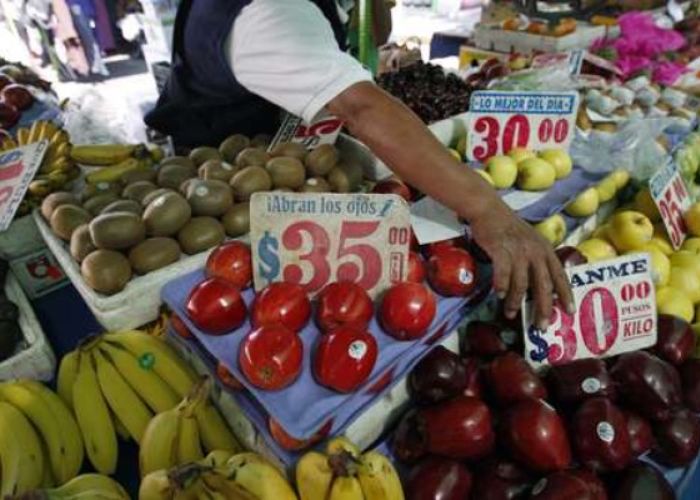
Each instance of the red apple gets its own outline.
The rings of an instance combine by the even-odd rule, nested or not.
[[[0,127],[5,129],[9,129],[16,125],[20,118],[20,113],[17,108],[8,103],[0,101]]]
[[[631,450],[634,458],[638,457],[649,451],[653,446],[654,440],[651,426],[647,420],[635,413],[628,411],[623,411],[626,420]]]
[[[588,398],[595,397],[605,397],[615,399],[615,388],[612,380],[603,361],[598,359],[581,359],[563,365],[553,366],[547,374],[547,379],[555,401],[561,404],[567,405],[576,404]]]
[[[237,241],[231,241],[218,246],[210,255],[206,264],[206,270],[207,276],[220,278],[242,289],[248,288],[251,284],[252,278],[252,260],[250,248],[244,243]]]
[[[311,304],[302,286],[283,282],[271,284],[260,292],[254,300],[252,307],[252,323],[254,327],[281,325],[295,332],[302,330],[309,320],[311,313]]]
[[[600,478],[593,472],[584,468],[579,468],[575,469],[571,469],[566,472],[577,477],[582,480],[587,484],[592,500],[607,500],[607,490],[606,486]]]
[[[472,292],[477,283],[477,268],[476,263],[469,252],[463,249],[456,248],[440,251],[431,256],[428,262],[428,280],[433,289],[441,295],[449,297],[454,296],[467,296]]]
[[[597,500],[601,497],[593,491],[588,482],[583,478],[569,471],[560,471],[552,474],[536,483],[529,498],[535,500],[560,500],[565,499],[588,500]],[[607,498],[604,495],[603,499]]]
[[[231,332],[241,326],[246,319],[247,307],[237,287],[217,278],[210,278],[200,283],[191,291],[186,304],[187,315],[197,328],[210,335],[221,335]]]
[[[0,91],[7,86],[15,83],[13,79],[6,75],[0,73]]]
[[[685,408],[672,414],[669,420],[655,424],[654,431],[656,442],[654,457],[663,463],[673,467],[685,467],[696,458],[700,449],[700,418]]]
[[[466,353],[482,358],[491,358],[508,352],[508,346],[504,340],[503,332],[501,327],[495,323],[480,321],[473,321],[468,324],[465,334],[462,339],[461,352]]]
[[[258,388],[265,390],[279,390],[292,384],[301,372],[303,356],[303,345],[298,335],[291,330],[280,325],[273,325],[259,328],[249,333],[239,347],[239,366],[242,373],[251,384]]]
[[[405,199],[409,204],[412,200],[412,194],[410,188],[403,182],[395,178],[389,178],[391,179],[386,179],[379,182],[373,187],[372,193],[377,194],[395,194],[400,196]]]
[[[316,312],[316,321],[322,332],[327,332],[342,326],[353,328],[359,330],[366,330],[374,314],[373,302],[365,290],[357,284],[349,282],[342,282],[328,284],[318,295],[318,304]]]
[[[487,367],[485,371],[485,378],[495,400],[504,407],[520,401],[532,398],[538,399],[547,397],[547,390],[539,377],[532,368],[520,355],[510,352],[494,359]]]
[[[416,251],[410,251],[408,259],[408,271],[406,279],[407,282],[419,283],[423,283],[426,277],[425,262],[421,256]]]
[[[555,410],[544,401],[536,399],[528,399],[518,403],[507,410],[501,423],[501,434],[507,447],[511,452],[513,457],[534,471],[543,472],[551,472],[567,468],[571,462],[571,449],[564,424]]]
[[[170,317],[170,325],[173,331],[181,337],[185,339],[192,339],[195,337],[190,330],[178,315],[173,312]]]
[[[407,463],[415,463],[426,455],[427,451],[427,437],[422,419],[419,419],[418,410],[412,409],[405,413],[399,422],[394,433],[391,444],[393,455],[402,462]]]
[[[643,462],[637,462],[624,471],[619,479],[618,483],[610,497],[613,500],[676,500],[676,495],[673,489],[664,476],[655,467]]]
[[[406,487],[407,497],[411,500],[465,500],[469,497],[472,486],[472,476],[469,470],[459,462],[439,457],[430,457],[420,463],[411,470]]]
[[[530,491],[533,481],[532,477],[520,466],[513,462],[501,459],[494,459],[486,462],[481,465],[474,476],[475,480],[472,498],[480,500],[513,500],[522,498]]]
[[[420,404],[434,404],[456,396],[462,394],[467,386],[467,376],[465,366],[459,356],[439,344],[427,354],[413,369],[409,375],[408,380],[409,391],[413,400]]]
[[[222,384],[230,389],[237,391],[245,390],[245,388],[240,382],[229,370],[223,363],[219,362],[216,369],[216,375],[218,379]]]
[[[481,378],[481,374],[480,363],[478,359],[473,357],[467,357],[463,359],[463,364],[465,368],[466,382],[466,386],[462,392],[463,396],[473,397],[481,399],[483,392]]]
[[[677,317],[668,315],[658,315],[658,336],[657,343],[653,350],[655,354],[666,361],[676,366],[681,365],[695,351],[696,337],[689,323]]]
[[[632,453],[626,419],[621,411],[606,398],[594,398],[585,401],[574,414],[571,433],[577,459],[587,467],[598,472],[618,471],[624,469],[632,459]]]
[[[584,264],[588,262],[586,257],[575,247],[565,246],[566,247],[561,247],[556,250],[556,254],[561,263],[565,268],[572,267]]]
[[[381,304],[379,315],[380,321],[386,333],[398,340],[405,341],[418,339],[426,334],[436,314],[436,303],[434,295],[426,286],[416,283],[399,283],[390,288],[385,294]]]
[[[687,407],[692,411],[696,413],[700,413],[700,359],[694,358],[687,361],[680,367],[680,371],[682,382],[684,401]]]
[[[637,351],[620,355],[611,372],[613,379],[618,385],[618,392],[629,407],[648,419],[658,421],[668,419],[673,411],[680,406],[682,397],[680,378],[675,368],[664,361],[644,351]]]
[[[439,241],[428,244],[424,246],[424,251],[428,258],[438,254],[444,250],[449,250],[453,248],[462,248],[464,244],[464,238],[461,237],[452,239]]]
[[[13,106],[21,111],[29,108],[34,103],[34,98],[30,91],[24,86],[17,84],[11,84],[4,87],[0,92],[0,97],[5,102]]]
[[[343,393],[353,392],[369,378],[377,360],[378,352],[377,342],[370,333],[347,326],[343,326],[329,332],[320,338],[313,360],[313,369],[315,378],[319,383],[333,390]]]

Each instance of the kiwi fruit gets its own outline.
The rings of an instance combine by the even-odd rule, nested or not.
[[[90,228],[89,224],[82,224],[74,230],[70,240],[70,254],[78,263],[82,262],[88,255],[97,249],[90,234]]]
[[[272,181],[273,187],[278,188],[286,187],[295,190],[303,186],[306,176],[306,172],[303,163],[299,159],[291,157],[274,157],[266,165],[266,169],[270,175]]]
[[[181,185],[178,191],[178,192],[184,196],[186,196],[188,192],[189,186],[194,182],[200,180],[197,178],[192,178],[184,181]]]
[[[202,165],[198,170],[199,178],[206,180],[216,180],[228,183],[233,175],[241,168],[239,167],[227,162],[218,160],[209,160]]]
[[[144,222],[139,215],[128,212],[114,212],[100,215],[90,222],[90,234],[95,245],[98,249],[113,250],[125,250],[139,243],[145,239],[146,227]]]
[[[164,194],[168,193],[175,192],[174,190],[166,188],[161,188],[149,193],[143,198],[141,202],[143,207],[146,207],[154,200]]]
[[[73,231],[78,227],[83,224],[89,223],[92,217],[88,211],[79,206],[65,204],[57,207],[53,212],[50,219],[50,225],[53,232],[60,238],[66,241],[70,241]]]
[[[193,211],[185,198],[177,193],[170,191],[162,194],[154,199],[146,208],[143,215],[146,231],[149,236],[170,236],[176,234],[190,219]]]
[[[107,192],[91,198],[85,202],[84,201],[83,207],[90,212],[93,216],[99,214],[106,207],[112,203],[119,200],[121,198],[119,196],[111,192]]]
[[[290,193],[294,193],[295,191],[289,188],[285,187],[282,187],[272,190],[272,192]]]
[[[88,285],[96,291],[107,295],[111,295],[120,292],[127,284],[131,278],[132,274],[132,270],[128,259],[120,252],[109,250],[97,250],[92,252],[82,261],[81,268],[81,274]]]
[[[363,179],[363,173],[361,167],[354,164],[340,163],[329,172],[327,179],[332,191],[338,193],[349,193],[357,191]]]
[[[246,202],[244,203],[237,203],[226,212],[222,218],[222,222],[226,233],[229,237],[236,238],[248,234],[250,227],[250,204]]]
[[[252,148],[247,148],[240,152],[236,159],[236,165],[241,168],[252,166],[264,167],[271,157],[263,148]]]
[[[253,193],[270,190],[272,187],[272,180],[268,171],[264,168],[257,166],[250,166],[236,173],[232,178],[230,184],[233,190],[236,200],[248,200]]]
[[[119,212],[128,212],[133,213],[137,215],[141,215],[143,211],[143,208],[141,204],[133,200],[118,200],[106,206],[101,212],[101,214]]]
[[[190,158],[181,156],[173,156],[166,158],[160,162],[160,168],[171,165],[178,165],[183,166],[189,168],[193,170],[196,169],[196,165],[194,163]]]
[[[136,273],[142,275],[162,268],[178,261],[181,255],[181,250],[179,244],[173,238],[159,237],[147,239],[131,249],[128,255],[131,266]]]
[[[195,168],[177,164],[172,164],[161,167],[158,172],[157,181],[158,186],[175,190],[179,189],[180,185],[187,179],[196,177],[197,173]]]
[[[270,144],[272,140],[271,136],[267,134],[257,134],[251,139],[250,143],[251,147],[256,147],[266,149]]]
[[[84,203],[94,197],[110,193],[112,194],[119,195],[122,190],[122,186],[118,183],[101,182],[96,184],[86,184],[81,193],[81,201]]]
[[[142,169],[139,169],[128,172],[121,177],[121,181],[124,186],[127,186],[136,182],[142,181],[146,181],[154,183],[157,177],[157,170],[150,168],[146,168]]]
[[[236,134],[229,137],[222,142],[219,148],[219,152],[226,162],[234,163],[239,153],[244,149],[250,146],[250,140],[245,136],[240,134]]]
[[[307,154],[307,149],[301,144],[289,142],[281,143],[277,145],[271,150],[270,155],[273,157],[291,157],[303,161]]]
[[[327,193],[331,191],[331,187],[324,177],[313,177],[308,179],[307,179],[303,186],[299,190],[299,192],[308,193]]]
[[[338,163],[339,159],[339,153],[335,146],[330,144],[325,144],[309,152],[304,161],[307,169],[310,175],[319,177],[327,175]]]
[[[225,238],[225,233],[223,225],[216,219],[212,217],[194,217],[182,227],[178,233],[178,240],[184,253],[191,255],[199,253],[214,247],[222,243]]]
[[[209,147],[198,147],[191,150],[189,157],[197,168],[209,160],[221,160],[222,158],[217,148]]]
[[[137,181],[126,186],[122,192],[122,197],[142,204],[144,198],[150,193],[155,191],[159,188],[150,181]]]
[[[212,180],[201,180],[197,179],[189,185],[186,198],[192,209],[192,214],[196,216],[209,216],[218,217],[224,214],[233,204],[233,199],[232,188],[226,183],[222,181]]]
[[[49,221],[54,210],[61,205],[73,205],[78,206],[79,204],[78,200],[73,194],[66,192],[56,192],[51,194],[50,194],[42,201],[41,208],[41,212],[44,218]]]

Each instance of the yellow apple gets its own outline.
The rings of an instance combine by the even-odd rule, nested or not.
[[[609,241],[607,232],[609,228],[609,224],[603,224],[594,230],[590,237],[593,239],[599,239],[610,242]]]
[[[695,236],[700,236],[700,203],[695,203],[688,209],[684,215],[685,220],[688,231],[690,235]]]
[[[668,237],[665,227],[662,223],[658,223],[654,225],[654,234],[651,242],[657,246],[663,252],[668,256],[672,255],[674,253],[674,249]]]
[[[614,179],[610,178],[606,178],[598,184],[595,188],[598,193],[600,203],[605,203],[611,200],[615,197],[618,188]]]
[[[567,230],[564,218],[560,214],[556,214],[533,226],[538,233],[539,233],[554,246],[557,246],[565,239]]]
[[[548,189],[555,183],[556,177],[554,168],[546,161],[536,158],[530,158],[518,163],[519,174],[517,181],[518,186],[521,190],[530,191],[543,191]]]
[[[486,170],[493,180],[494,184],[497,189],[508,189],[514,185],[518,175],[518,169],[517,164],[511,157],[500,155],[490,158],[487,162],[485,168]]]
[[[599,209],[599,196],[597,190],[594,188],[588,188],[577,196],[576,198],[565,207],[565,213],[573,217],[587,217],[592,215]]]
[[[487,182],[493,187],[495,186],[495,182],[489,174],[489,173],[484,170],[480,169],[475,169],[475,172],[481,176]]]
[[[682,250],[693,252],[700,255],[700,238],[692,237],[685,240],[681,247]]]
[[[672,265],[669,277],[668,286],[684,293],[689,300],[694,304],[700,302],[700,277],[691,270],[681,267],[677,267]]]
[[[626,253],[646,253],[650,254],[652,278],[656,287],[662,287],[668,284],[670,276],[671,262],[668,257],[651,242],[637,250]]]
[[[612,179],[615,183],[618,190],[625,187],[629,181],[630,175],[628,171],[623,169],[617,169],[610,174],[604,179]]]
[[[608,232],[610,240],[617,250],[621,252],[626,252],[631,250],[635,250],[650,242],[653,236],[654,228],[651,222],[644,214],[633,211],[627,211],[615,214],[611,218],[609,224],[610,228]]]
[[[657,207],[651,195],[649,188],[647,187],[641,189],[636,195],[634,201],[634,208],[635,210],[644,214],[654,223],[660,221],[661,217]]]
[[[528,159],[536,157],[535,153],[531,151],[524,148],[514,148],[508,152],[508,156],[510,156],[518,165],[522,161]]]
[[[457,150],[453,149],[449,149],[450,154],[458,161],[462,162],[463,159],[462,156]]]
[[[539,157],[548,162],[555,168],[556,175],[556,179],[562,179],[568,177],[571,173],[573,167],[573,163],[571,157],[566,151],[559,149],[547,149],[540,152]]]
[[[694,253],[686,250],[681,250],[671,255],[670,262],[673,267],[683,268],[695,274],[700,280],[700,255]]]
[[[692,322],[694,315],[694,311],[693,304],[684,292],[678,290],[670,286],[660,288],[656,292],[656,296],[657,310],[658,314],[664,314],[678,317],[688,322]]]
[[[587,259],[590,262],[595,262],[613,259],[618,255],[615,249],[611,244],[604,240],[598,239],[589,239],[579,244],[577,248]]]

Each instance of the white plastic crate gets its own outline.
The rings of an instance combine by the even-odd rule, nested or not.
[[[474,44],[481,49],[506,53],[522,53],[527,54],[537,51],[547,53],[569,51],[575,49],[584,49],[588,47],[597,39],[606,36],[617,36],[619,29],[588,25],[579,23],[575,32],[565,36],[559,37],[538,35],[519,31],[509,31],[482,25],[477,25],[474,34]]]
[[[55,356],[39,322],[29,302],[20,285],[12,273],[8,272],[5,288],[6,295],[9,300],[15,303],[19,310],[19,326],[27,346],[12,357],[0,363],[0,381],[15,378],[27,378],[44,381],[49,381],[54,377],[56,366]]]

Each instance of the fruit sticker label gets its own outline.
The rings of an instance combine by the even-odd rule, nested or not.
[[[566,92],[526,92],[480,91],[472,93],[468,118],[467,156],[469,160],[483,161],[495,155],[506,153],[515,148],[525,148],[533,150],[539,150],[547,148],[567,149],[573,137],[575,129],[575,121],[579,103],[579,95],[576,91]]]
[[[526,360],[536,368],[544,366],[565,364],[577,359],[608,357],[653,346],[657,339],[657,321],[656,302],[649,254],[644,253],[625,256],[617,259],[572,267],[566,269],[575,299],[576,313],[572,315],[555,305],[548,330],[542,331],[534,325],[533,302],[527,299],[523,308],[523,325]]]
[[[251,200],[251,248],[253,252],[254,282],[256,290],[261,290],[272,282],[284,281],[303,285],[309,294],[314,295],[330,282],[351,281],[358,284],[374,297],[406,277],[410,239],[410,215],[407,203],[399,195],[371,194],[333,194],[268,192],[254,194]]]
[[[48,147],[48,140],[44,140],[5,152],[0,153],[0,231],[5,231],[9,227],[20,204],[29,186],[41,164]]]
[[[650,192],[658,208],[673,247],[678,251],[688,234],[684,218],[685,212],[691,207],[692,201],[685,183],[675,162],[669,161],[666,166],[658,171],[650,180]]]
[[[303,144],[308,149],[314,149],[324,144],[335,144],[338,137],[343,126],[343,122],[339,119],[330,115],[323,115],[316,119],[313,123],[306,125],[301,118],[285,112],[282,120],[282,124],[272,141],[269,148],[270,152],[276,146],[281,143],[291,142]]]

